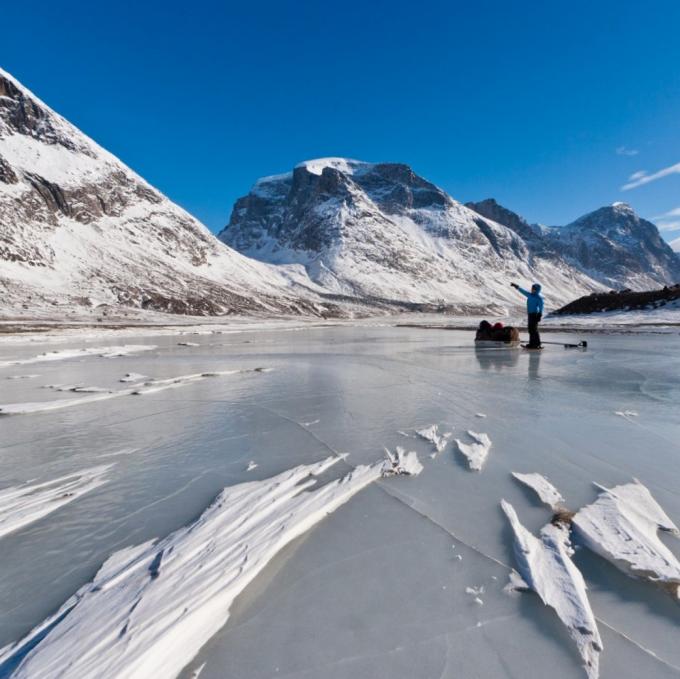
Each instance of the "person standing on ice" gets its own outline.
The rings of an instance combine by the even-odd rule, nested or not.
[[[538,331],[538,325],[541,320],[544,307],[544,300],[540,293],[541,291],[541,285],[537,283],[532,284],[531,291],[525,290],[515,283],[510,284],[527,298],[528,325],[529,337],[529,343],[525,348],[534,349],[541,349],[541,344],[540,335]]]

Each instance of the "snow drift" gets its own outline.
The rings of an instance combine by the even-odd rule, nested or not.
[[[388,461],[357,467],[343,477],[314,490],[315,478],[344,458],[334,456],[314,464],[298,466],[266,480],[242,483],[225,489],[194,523],[160,539],[116,552],[103,564],[91,583],[84,586],[55,613],[20,641],[0,651],[0,676],[11,673],[13,677],[39,679],[67,676],[82,679],[175,677],[197,653],[203,644],[226,623],[233,600],[284,546],[310,528],[381,476],[400,472],[404,464],[410,473],[417,473],[417,457],[394,455]]]

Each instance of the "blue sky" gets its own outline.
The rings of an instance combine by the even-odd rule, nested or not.
[[[652,3],[577,0],[522,3],[491,0],[464,2],[347,1],[218,2],[214,0],[97,3],[37,1],[4,5],[0,64],[52,106],[216,231],[228,220],[232,204],[260,176],[286,171],[302,160],[324,156],[345,156],[367,160],[404,162],[463,202],[491,196],[534,221],[560,225],[604,204],[624,199],[643,215],[671,227],[663,233],[669,239],[680,237],[680,1],[656,0]]]

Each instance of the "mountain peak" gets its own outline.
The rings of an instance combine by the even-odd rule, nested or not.
[[[325,168],[331,168],[339,171],[345,174],[352,175],[370,170],[376,164],[342,157],[328,157],[326,158],[321,158],[304,161],[298,164],[295,168],[303,168],[312,174],[321,175]]]
[[[9,74],[0,69],[0,223],[3,227],[0,242],[0,288],[4,290],[0,305],[4,308],[68,307],[69,313],[79,307],[83,310],[102,304],[196,314],[255,309],[290,308],[290,281],[275,269],[245,258],[218,241],[203,225],[170,201],[52,109]]]
[[[489,198],[476,202],[468,202],[464,205],[481,215],[510,229],[526,240],[533,240],[537,235],[537,228],[529,224],[525,218],[498,203],[495,198]]]

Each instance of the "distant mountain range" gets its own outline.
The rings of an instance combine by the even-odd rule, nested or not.
[[[104,305],[192,314],[246,313],[343,315],[380,309],[446,309],[470,312],[521,304],[508,282],[543,282],[549,303],[555,307],[583,294],[609,287],[647,288],[680,281],[680,260],[660,237],[655,226],[621,204],[603,208],[561,228],[533,225],[491,200],[462,205],[402,164],[364,162],[335,158],[305,162],[288,173],[258,180],[249,194],[236,202],[229,224],[218,237],[47,106],[4,71],[0,72],[0,311],[10,317],[13,311],[94,308]]]
[[[420,301],[441,300],[477,308],[492,301],[507,304],[517,303],[516,293],[507,285],[510,280],[541,281],[551,303],[564,303],[587,292],[615,286],[643,289],[680,280],[680,259],[661,238],[655,225],[639,218],[629,206],[619,203],[596,211],[563,228],[532,225],[491,199],[462,205],[440,189],[414,173],[408,165],[389,163],[372,164],[337,157],[304,162],[291,172],[258,180],[249,194],[236,202],[229,224],[219,235],[224,242],[247,256],[275,264],[302,264],[311,280],[326,289],[353,296]]]
[[[680,259],[667,242],[663,240],[654,224],[639,217],[629,205],[619,202],[592,212],[563,227],[547,227],[539,225],[530,225],[521,217],[499,205],[492,198],[476,203],[467,203],[468,207],[491,219],[503,224],[523,237],[533,251],[546,255],[558,254],[572,265],[604,285],[611,287],[628,287],[634,290],[650,289],[660,284],[667,284],[680,281]]]

